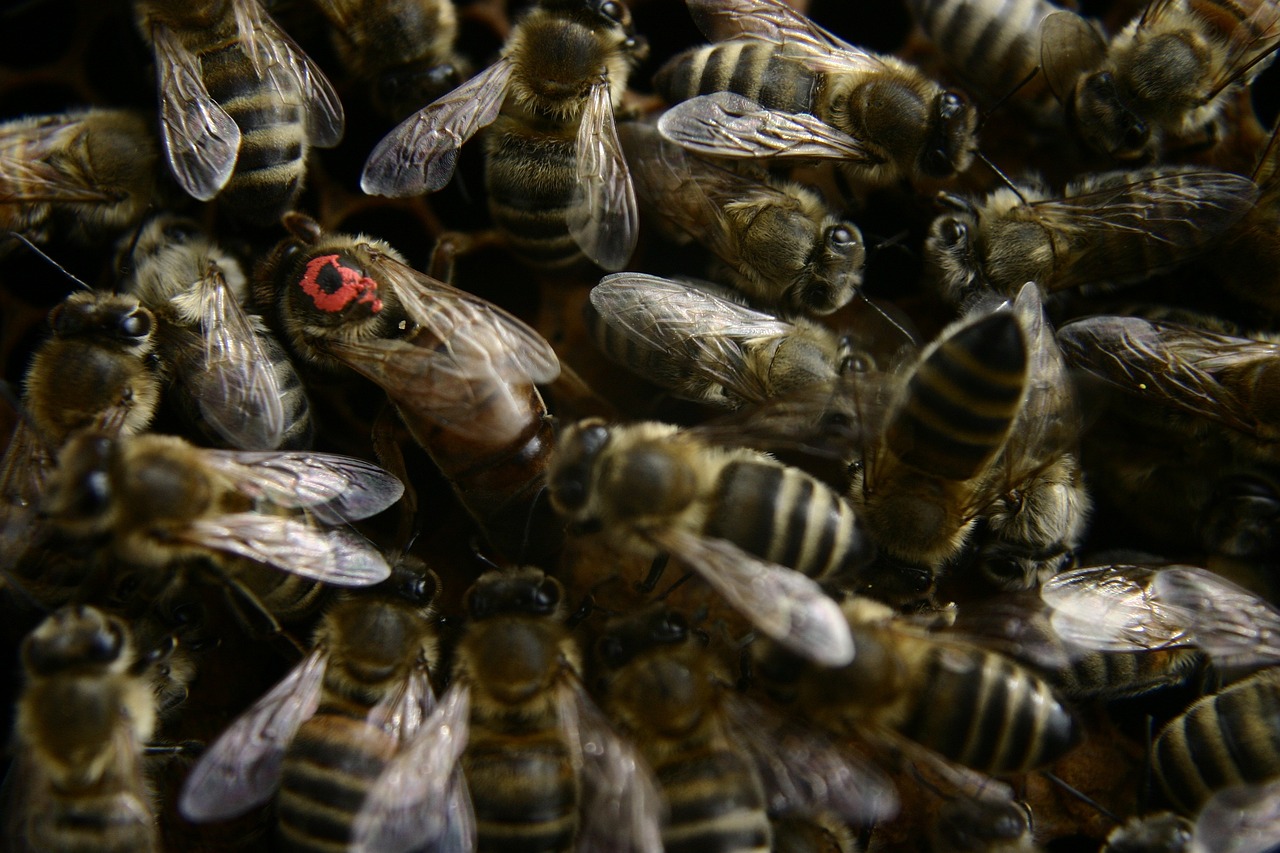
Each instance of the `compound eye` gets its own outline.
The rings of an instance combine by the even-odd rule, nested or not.
[[[123,644],[123,637],[119,627],[113,624],[109,626],[107,631],[97,634],[94,639],[88,654],[92,660],[102,662],[110,662],[118,656]]]
[[[852,230],[844,226],[837,226],[830,230],[828,237],[829,244],[834,248],[839,249],[844,249],[857,244],[857,241]]]
[[[682,642],[688,634],[688,622],[680,613],[671,613],[666,616],[656,628],[655,633],[655,639],[665,643]]]
[[[955,118],[964,110],[965,102],[961,96],[955,93],[947,92],[940,96],[939,103],[938,114],[941,119],[948,120]]]
[[[150,313],[142,310],[136,310],[122,318],[119,328],[124,335],[138,339],[144,338],[151,333],[153,325]]]
[[[952,246],[962,245],[968,240],[968,226],[964,223],[955,219],[948,219],[942,225],[940,234],[945,245]]]
[[[624,665],[630,657],[630,651],[626,644],[618,637],[605,637],[600,641],[599,650],[600,657],[607,667],[611,669],[617,669]]]
[[[613,0],[606,0],[600,7],[600,13],[611,21],[621,23],[624,16],[623,6]]]

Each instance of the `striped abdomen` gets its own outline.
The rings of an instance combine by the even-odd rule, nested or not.
[[[242,136],[234,172],[220,195],[238,216],[254,224],[268,225],[278,222],[281,216],[292,208],[304,181],[306,156],[305,115],[301,93],[294,89],[283,91],[272,82],[258,77],[237,39],[201,52],[204,82],[212,98],[222,106],[240,128]]]
[[[1139,695],[1183,681],[1188,677],[1199,658],[1198,653],[1188,649],[1167,649],[1168,650],[1120,652],[1093,652],[1073,658],[1069,666],[1050,675],[1055,687],[1068,698],[1094,698],[1111,699]]]
[[[490,853],[539,853],[572,850],[578,823],[579,790],[577,777],[566,745],[558,727],[517,732],[491,730],[473,717],[470,739],[462,758],[462,764],[470,791],[477,824],[478,849]]]
[[[954,481],[966,481],[982,473],[1004,444],[1022,402],[1027,366],[1026,348],[1019,325],[1011,312],[1001,310],[957,330],[925,357],[910,380],[902,405],[884,434],[887,446],[902,463],[931,476]]]
[[[278,450],[305,450],[311,448],[314,438],[314,428],[309,401],[304,387],[282,344],[272,334],[258,333],[258,340],[271,364],[284,413],[284,430]]]
[[[668,762],[655,764],[654,771],[668,805],[668,819],[664,826],[662,835],[665,853],[769,853],[772,835],[763,792],[756,771],[742,755],[728,750],[708,747],[702,749],[673,751]]]
[[[798,469],[763,461],[734,461],[725,466],[716,485],[716,494],[702,531],[705,535],[729,540],[753,555],[797,570],[811,577],[820,578],[859,567],[870,555],[870,546],[851,505],[819,480]]]
[[[1078,741],[1082,732],[1072,714],[1057,699],[1047,682],[1001,655],[978,648],[946,644],[905,636],[894,637],[899,655],[916,658],[909,663],[914,684],[906,689],[903,700],[882,721],[912,740],[960,764],[989,774],[1022,773],[1053,762]]]
[[[490,128],[487,144],[486,186],[491,215],[517,255],[532,267],[548,270],[565,270],[585,261],[585,257],[568,229],[567,216],[576,185],[576,123],[566,127],[536,129],[510,116],[500,115]]]
[[[114,780],[106,779],[96,793],[69,794],[54,790],[29,822],[27,835],[20,849],[59,851],[63,853],[146,853],[160,849],[158,835],[149,804],[140,802],[136,793],[109,785]]]
[[[343,709],[322,705],[318,713],[301,726],[285,757],[278,799],[279,832],[284,843],[293,850],[338,852],[348,848],[355,818],[368,792],[387,763],[396,753],[399,743],[394,736]]]
[[[1214,792],[1225,787],[1269,780],[1280,775],[1280,672],[1273,668],[1255,674],[1191,705],[1186,712],[1170,721],[1155,741],[1152,758],[1154,770],[1171,802],[1184,813],[1193,815]]]
[[[938,49],[951,69],[962,78],[972,93],[989,100],[995,100],[1010,94],[1040,64],[1040,27],[1044,17],[1059,9],[1045,0],[909,0],[908,6],[921,28]],[[1019,92],[1018,98],[1025,99],[1045,89],[1042,75]]]
[[[723,91],[735,92],[756,101],[766,107],[787,112],[814,112],[826,82],[825,76],[781,55],[776,46],[761,41],[741,40],[688,50],[671,59],[654,77],[655,89],[668,101],[674,103],[700,95]]]
[[[248,606],[259,607],[277,621],[287,624],[295,624],[314,616],[327,600],[331,588],[322,583],[288,572],[284,572],[246,560],[227,561],[224,566],[238,587],[232,592],[253,597]]]

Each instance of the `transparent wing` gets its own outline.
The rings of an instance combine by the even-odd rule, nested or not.
[[[361,180],[361,187],[365,194],[398,197],[419,195],[443,188],[452,177],[461,146],[478,131],[496,119],[505,97],[512,70],[511,59],[504,57],[487,69],[406,119],[378,143],[366,162]]]
[[[1229,32],[1227,52],[1210,87],[1210,99],[1233,83],[1243,80],[1249,81],[1267,65],[1280,42],[1280,4],[1272,0],[1260,0],[1252,4],[1252,10]]]
[[[682,370],[698,374],[744,401],[760,402],[768,398],[769,390],[761,376],[747,368],[747,349],[765,345],[794,331],[792,324],[718,296],[693,285],[639,273],[626,272],[607,276],[590,292],[591,303],[605,323],[622,333],[633,344],[660,354],[677,356]]]
[[[340,528],[318,528],[300,519],[251,513],[238,513],[194,521],[176,535],[175,539],[216,551],[231,553],[301,576],[339,586],[365,586],[378,583],[390,576],[390,568],[380,551],[369,541],[353,531]]]
[[[185,48],[172,30],[161,24],[155,24],[152,31],[160,100],[160,124],[166,156],[175,179],[190,196],[203,201],[211,200],[225,185],[233,172],[241,139],[241,131],[229,115],[209,94],[203,81],[200,59]]]
[[[248,450],[270,450],[279,445],[284,433],[284,414],[280,391],[272,363],[262,346],[259,335],[249,317],[229,289],[219,268],[212,264],[206,276],[196,284],[203,346],[201,369],[195,376],[183,377],[192,387],[203,417],[233,446]]]
[[[271,19],[258,0],[232,0],[242,46],[260,78],[269,82],[275,91],[286,99],[292,91],[300,93],[305,110],[307,139],[313,145],[324,148],[337,145],[344,133],[344,111],[337,94],[323,73],[291,38]]]
[[[618,735],[575,677],[566,676],[558,693],[559,723],[573,752],[582,783],[581,821],[575,848],[582,853],[659,853],[663,850],[661,831],[663,800],[651,772],[633,747]]]
[[[370,710],[368,721],[373,725],[393,735],[402,747],[413,741],[435,707],[435,696],[431,686],[428,668],[426,661],[419,661],[417,665],[399,685],[396,689],[382,699]]]
[[[1206,569],[1187,566],[1172,566],[1159,572],[1152,581],[1152,595],[1164,605],[1186,614],[1196,645],[1212,657],[1219,666],[1275,664],[1280,661],[1280,611],[1251,592]]]
[[[788,47],[814,57],[838,57],[851,70],[869,70],[882,68],[884,64],[880,57],[846,42],[819,26],[782,0],[689,0],[688,5],[691,15],[701,31],[712,41],[723,41],[735,39],[753,39]]]
[[[1200,810],[1194,825],[1192,849],[1198,853],[1263,853],[1274,849],[1280,838],[1280,780],[1256,784],[1227,787],[1216,791]]]
[[[80,132],[83,112],[0,123],[0,204],[69,201],[111,201],[116,199],[107,188],[94,186],[86,182],[87,175],[68,174],[50,164],[47,158],[60,153],[66,144]]]
[[[12,566],[29,545],[33,525],[38,524],[39,502],[47,481],[55,468],[54,454],[37,435],[23,418],[19,416],[0,464],[0,557],[6,566]]]
[[[469,736],[470,690],[464,683],[455,683],[423,724],[417,736],[385,768],[368,794],[356,818],[352,832],[352,850],[364,853],[397,853],[432,846],[442,841],[461,841],[460,835],[474,831],[474,824],[466,825],[470,807],[458,802],[467,790],[460,782],[457,766]],[[457,848],[468,850],[475,844],[473,835],[469,845]]]
[[[1078,78],[1100,66],[1106,57],[1107,47],[1105,40],[1094,26],[1074,12],[1064,10],[1050,13],[1042,22],[1040,29],[1040,47],[1041,65],[1050,89],[1060,103],[1067,103],[1072,96]]]
[[[861,142],[807,113],[791,113],[769,109],[743,96],[728,92],[719,92],[689,99],[668,109],[659,120],[658,127],[663,138],[693,151],[712,156],[739,158],[835,159],[871,164],[883,163],[883,159]]]
[[[472,853],[476,845],[477,830],[474,810],[465,776],[460,769],[455,769],[451,779],[444,808],[445,812],[446,829],[429,853]]]
[[[278,787],[285,752],[301,725],[313,716],[318,708],[327,658],[325,651],[317,647],[278,684],[237,719],[202,755],[184,782],[179,800],[179,810],[186,819],[197,823],[229,819],[267,801]]]
[[[792,569],[752,556],[733,543],[723,539],[700,536],[683,530],[668,530],[650,534],[657,544],[695,569],[728,602],[764,633],[799,655],[828,667],[844,666],[854,659],[854,644],[848,624],[839,607],[814,580]]]
[[[1075,366],[1122,388],[1126,392],[1218,421],[1250,435],[1257,435],[1261,424],[1247,395],[1250,387],[1231,380],[1237,372],[1247,378],[1251,367],[1275,360],[1280,353],[1280,344],[1232,337],[1173,323],[1157,323],[1134,317],[1104,316],[1087,318],[1064,325],[1058,332],[1058,341],[1068,360]]]
[[[1058,574],[1041,585],[1041,598],[1054,611],[1050,621],[1056,633],[1066,641],[1083,647],[1107,651],[1138,651],[1183,647],[1193,644],[1194,638],[1186,612],[1172,607],[1152,593],[1151,584],[1161,569],[1148,566],[1120,564],[1079,568]]]
[[[864,824],[894,818],[899,804],[893,784],[885,773],[846,744],[838,744],[821,731],[768,711],[746,698],[730,694],[726,696],[724,706],[734,744],[746,750],[761,774],[769,800],[770,814],[794,814],[830,813],[852,823]]]
[[[251,498],[267,501],[279,507],[307,509],[311,515],[325,523],[334,524],[366,518],[387,509],[403,496],[404,486],[398,479],[378,466],[355,457],[306,451],[290,452],[271,451],[267,452],[206,450],[202,452],[207,463],[235,481],[236,489]]]
[[[571,204],[567,211],[568,228],[575,241],[592,262],[607,270],[621,269],[634,251],[638,238],[638,211],[630,173],[615,130],[610,88],[606,77],[602,77],[591,87],[578,130],[575,155],[577,179]]]

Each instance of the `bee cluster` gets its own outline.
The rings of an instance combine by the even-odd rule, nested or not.
[[[471,0],[42,0],[0,13],[16,40],[0,63],[0,328],[12,434],[0,467],[0,567],[4,597],[0,706],[11,731],[0,835],[10,849],[808,851],[1257,850],[1280,844],[1280,614],[1273,568],[1280,553],[1280,343],[1280,153],[1269,67],[1280,37],[1278,0],[901,0],[870,11],[772,0]]]

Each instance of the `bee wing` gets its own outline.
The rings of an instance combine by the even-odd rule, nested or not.
[[[1262,853],[1275,849],[1276,840],[1280,837],[1280,779],[1256,784],[1230,786],[1217,790],[1202,807],[1195,821],[1191,851],[1216,851],[1220,853]]]
[[[112,201],[114,197],[108,188],[91,185],[73,175],[66,175],[45,159],[61,151],[64,145],[79,132],[82,118],[79,114],[40,117],[38,121],[9,122],[0,126],[0,204],[67,201]]]
[[[446,375],[464,379],[496,377],[509,382],[543,384],[554,381],[560,374],[559,360],[550,344],[529,326],[497,306],[468,292],[460,290],[400,263],[384,258],[378,270],[393,286],[398,297],[415,323],[429,331],[440,342],[434,350],[440,363],[434,370],[441,370]]]
[[[1250,366],[1280,357],[1280,344],[1232,337],[1173,323],[1155,323],[1136,317],[1102,316],[1087,318],[1064,325],[1056,336],[1069,362],[1131,393],[1216,420],[1248,434],[1256,435],[1260,427],[1252,405],[1231,380],[1233,369],[1247,374]]]
[[[1093,24],[1071,11],[1061,10],[1045,16],[1040,27],[1040,49],[1041,65],[1050,89],[1059,102],[1065,104],[1070,101],[1079,77],[1100,66],[1105,59],[1107,51],[1106,41]]]
[[[372,543],[352,531],[339,528],[319,528],[301,519],[248,513],[229,514],[191,522],[174,538],[187,543],[248,558],[300,576],[340,586],[364,586],[378,583],[390,576],[390,568],[382,554]]]
[[[0,463],[0,564],[11,566],[28,547],[32,525],[37,523],[39,502],[47,481],[55,468],[55,454],[37,435],[24,418],[19,417]]]
[[[1027,206],[1031,215],[1052,232],[1060,232],[1065,238],[1088,246],[1107,235],[1135,242],[1156,251],[1108,252],[1085,251],[1067,253],[1055,287],[1150,273],[1181,262],[1239,221],[1255,204],[1258,187],[1248,178],[1227,172],[1174,170],[1134,179],[1110,179],[1087,181],[1067,189],[1067,196],[1030,202]]]
[[[894,818],[899,804],[893,784],[885,773],[846,744],[838,744],[821,731],[768,711],[744,697],[729,694],[725,697],[724,706],[734,744],[746,750],[761,774],[770,803],[769,814],[828,812],[852,823],[862,824]]]
[[[203,347],[200,369],[195,376],[183,377],[193,385],[202,415],[232,446],[250,450],[270,450],[279,445],[284,433],[284,411],[274,368],[262,345],[254,324],[229,289],[221,272],[214,264],[197,286]]]
[[[651,537],[657,544],[694,568],[724,598],[765,634],[792,651],[825,666],[844,666],[854,659],[854,646],[849,626],[839,607],[814,580],[792,569],[757,558],[726,539],[702,536],[678,529],[651,532]]]
[[[1206,569],[1188,566],[1171,566],[1159,572],[1152,581],[1152,595],[1162,604],[1185,614],[1196,645],[1212,657],[1218,666],[1274,664],[1280,661],[1280,611],[1251,592]]]
[[[748,402],[761,402],[769,397],[769,390],[761,377],[746,368],[746,349],[751,346],[762,346],[789,333],[793,327],[787,322],[731,301],[689,284],[640,273],[627,272],[607,276],[590,292],[591,303],[605,323],[621,332],[633,343],[659,353],[679,354],[684,368],[722,386],[733,395]]]
[[[620,145],[615,127],[611,93],[607,78],[603,75],[591,88],[581,119],[576,141],[575,163],[577,180],[572,201],[567,211],[568,228],[575,241],[591,261],[604,269],[613,270],[621,269],[634,251],[638,238],[638,210],[629,169]]]
[[[782,0],[688,0],[688,8],[699,29],[712,41],[718,42],[736,39],[752,39],[790,47],[813,57],[825,57],[847,54],[850,62],[865,63],[865,67],[882,66],[883,62],[874,54],[849,44],[815,23]]]
[[[1160,570],[1149,566],[1119,564],[1078,568],[1061,573],[1047,580],[1041,587],[1041,598],[1054,611],[1051,620],[1054,631],[1066,641],[1087,648],[1109,651],[1155,650],[1190,646],[1194,639],[1186,612],[1171,606],[1152,592],[1151,582]]]
[[[435,707],[435,696],[431,686],[427,663],[421,660],[395,690],[378,702],[370,711],[368,719],[371,724],[393,734],[399,744],[406,745],[414,739]]]
[[[404,490],[403,484],[395,477],[376,465],[354,457],[305,451],[291,452],[222,451],[208,450],[203,452],[207,463],[233,479],[238,491],[256,499],[262,499],[281,507],[307,509],[312,516],[327,524],[335,524],[362,519],[383,511],[400,499]]]
[[[469,851],[474,845],[474,822],[467,824],[470,806],[459,801],[467,792],[457,765],[469,738],[470,690],[464,683],[456,682],[425,721],[417,735],[384,769],[364,800],[353,826],[351,850],[361,853],[393,853],[421,849],[445,849],[435,846],[442,843]]]
[[[167,25],[155,24],[152,31],[160,97],[160,126],[167,159],[176,180],[189,195],[204,202],[212,199],[226,184],[234,170],[241,139],[241,131],[227,112],[211,97],[204,84],[200,59],[189,51]]]
[[[872,164],[884,161],[861,142],[808,113],[790,113],[766,108],[744,96],[728,92],[718,92],[689,99],[669,108],[658,121],[659,131],[664,138],[695,152],[712,156],[742,158],[834,159]]]
[[[324,649],[316,648],[273,688],[246,711],[202,754],[183,784],[178,806],[183,817],[195,823],[229,819],[267,801],[278,787],[285,752],[301,725],[316,713],[328,657]]]
[[[512,69],[510,58],[503,57],[487,69],[406,119],[378,143],[367,160],[361,178],[361,188],[367,194],[397,197],[414,196],[436,191],[444,187],[453,175],[460,149],[475,133],[495,120],[505,98]]]
[[[1233,27],[1227,35],[1226,53],[1219,66],[1217,75],[1210,83],[1205,103],[1211,100],[1233,83],[1243,80],[1248,81],[1269,64],[1271,55],[1280,43],[1280,5],[1273,0],[1262,0],[1245,6],[1252,6],[1252,10]],[[1162,14],[1166,9],[1180,10],[1183,5],[1165,2],[1160,4],[1163,8],[1158,11]],[[1153,22],[1159,14],[1143,15],[1147,22]],[[1233,6],[1230,12],[1234,12],[1241,6]]]
[[[232,0],[242,47],[260,79],[270,82],[275,91],[287,98],[294,91],[300,92],[306,113],[306,135],[310,144],[323,148],[336,146],[344,134],[344,114],[342,104],[328,79],[293,40],[271,19],[258,0]]]
[[[621,738],[575,677],[566,676],[558,693],[559,722],[569,744],[582,781],[583,795],[580,809],[581,819],[575,849],[581,853],[660,853],[663,849],[660,830],[663,814],[663,800],[651,772],[631,744]]]

